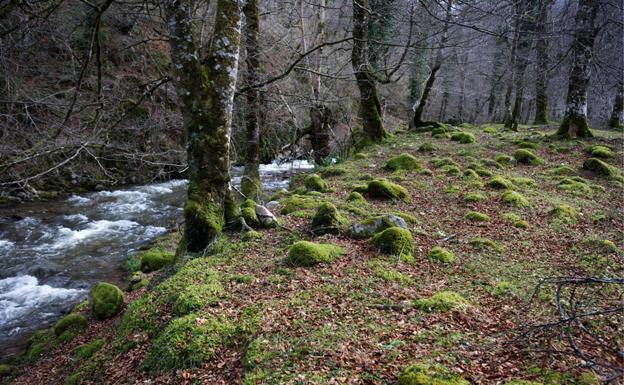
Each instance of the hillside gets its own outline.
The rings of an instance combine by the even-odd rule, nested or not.
[[[608,312],[621,302],[622,286],[609,281],[622,273],[623,212],[616,204],[622,199],[622,140],[616,133],[596,130],[594,139],[570,141],[554,139],[549,130],[523,127],[520,133],[502,131],[499,126],[464,126],[416,133],[398,130],[381,144],[368,147],[337,164],[315,170],[317,176],[301,175],[292,182],[290,191],[277,194],[278,203],[267,205],[277,216],[281,226],[241,234],[225,233],[208,256],[178,255],[175,262],[153,273],[134,272],[132,290],[125,293],[123,312],[109,320],[96,321],[87,303],[74,310],[88,319],[37,334],[21,361],[2,367],[7,384],[309,384],[596,384],[622,366],[622,358],[615,355],[623,322],[622,312]],[[174,231],[151,250],[129,258],[129,268],[138,271],[151,260],[172,258],[181,235]],[[561,277],[601,277],[602,281],[562,281]],[[330,245],[293,244],[303,240]],[[568,314],[579,323],[568,323]]]

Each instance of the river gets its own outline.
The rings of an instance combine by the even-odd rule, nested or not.
[[[183,180],[173,180],[167,182],[71,196],[65,200],[27,203],[11,208],[0,209],[0,359],[14,354],[23,349],[27,338],[40,328],[50,325],[87,297],[89,288],[97,281],[106,281],[121,284],[124,277],[123,264],[129,255],[181,222],[187,182]],[[262,165],[260,169],[263,186],[268,192],[287,187],[291,176],[299,171],[313,168],[306,160],[280,164]],[[236,167],[232,172],[234,185],[239,184],[242,169]]]

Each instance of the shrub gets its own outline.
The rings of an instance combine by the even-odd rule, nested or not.
[[[526,164],[535,165],[540,165],[544,163],[543,159],[540,158],[528,149],[522,149],[522,148],[515,151],[513,155],[517,162]]]
[[[383,199],[400,200],[409,200],[409,195],[407,190],[403,187],[397,184],[388,181],[384,179],[376,179],[369,182],[366,191],[371,197]]]
[[[445,312],[453,310],[463,310],[468,308],[468,301],[458,293],[451,291],[441,291],[430,297],[421,299],[414,301],[414,306],[419,309],[428,312]]]
[[[323,234],[336,232],[342,229],[346,225],[346,221],[332,203],[322,203],[319,207],[315,215],[312,220],[311,226],[313,231],[317,234]]]
[[[429,259],[438,261],[444,263],[453,263],[456,259],[455,255],[451,252],[439,246],[435,246],[429,251],[428,256]]]
[[[408,171],[415,170],[422,168],[422,166],[418,160],[413,156],[406,153],[401,154],[392,158],[385,163],[384,168],[391,171],[406,170]]]
[[[155,249],[152,249],[139,253],[141,262],[141,270],[145,273],[161,269],[164,266],[173,262],[175,258],[175,253],[163,250]]]
[[[295,265],[304,266],[312,266],[321,263],[328,263],[333,261],[338,256],[344,252],[341,247],[331,244],[319,244],[307,241],[300,241],[295,243],[290,247],[288,255],[288,260]]]
[[[511,189],[514,187],[513,183],[509,180],[501,176],[495,176],[489,181],[488,185],[493,188],[500,189]]]
[[[109,283],[99,282],[91,289],[92,305],[92,310],[94,317],[101,320],[110,318],[116,315],[122,308],[124,300],[123,292],[116,286]]]
[[[72,331],[77,332],[81,331],[85,329],[87,325],[87,319],[81,314],[73,313],[64,317],[55,324],[53,328],[54,334],[59,337],[62,334],[67,331]]]
[[[404,256],[409,259],[411,258],[413,250],[413,243],[414,241],[411,232],[405,229],[397,227],[391,227],[378,233],[373,238],[372,243],[384,253],[391,255]]]
[[[527,207],[531,205],[528,200],[521,194],[515,191],[510,190],[503,193],[501,197],[502,202],[513,206],[519,208]]]
[[[477,212],[475,211],[469,211],[465,216],[466,219],[479,222],[485,222],[490,221],[491,218],[486,214]]]
[[[306,177],[304,181],[304,185],[308,192],[309,191],[314,191],[323,192],[327,190],[328,188],[327,183],[317,174],[311,174]]]

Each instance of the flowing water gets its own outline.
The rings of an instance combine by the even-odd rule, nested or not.
[[[27,203],[14,208],[0,209],[0,358],[14,354],[22,349],[27,338],[37,329],[50,325],[79,302],[87,298],[89,288],[97,281],[121,283],[124,274],[122,267],[129,254],[166,232],[182,220],[182,208],[188,183],[184,180],[174,180],[168,182],[72,196],[62,201]],[[310,169],[312,165],[303,160],[288,163],[261,165],[260,172],[265,190],[273,191],[287,186],[292,175],[302,169]],[[240,183],[241,168],[232,170],[234,185]]]

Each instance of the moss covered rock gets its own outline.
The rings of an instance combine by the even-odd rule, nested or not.
[[[415,157],[411,155],[406,153],[401,154],[392,158],[385,163],[384,169],[392,171],[404,170],[408,171],[417,170],[422,168],[422,164]]]
[[[110,318],[119,313],[123,305],[124,299],[123,292],[116,286],[112,284],[104,282],[99,282],[90,291],[92,301],[91,306],[94,317],[101,320]]]
[[[317,211],[312,220],[311,226],[314,233],[319,234],[335,233],[344,228],[347,222],[346,220],[332,203],[323,203],[319,206]]]
[[[569,175],[576,175],[576,170],[575,170],[569,166],[565,165],[561,165],[563,166],[559,166],[546,170],[546,174],[557,176]]]
[[[475,143],[476,140],[474,135],[472,133],[464,132],[456,132],[451,135],[451,140],[456,141],[463,144]]]
[[[432,136],[441,135],[445,135],[448,131],[449,130],[445,127],[436,127],[431,130],[431,134]]]
[[[254,226],[258,225],[258,218],[256,214],[256,202],[251,199],[247,199],[240,205],[241,215],[248,226]]]
[[[464,200],[467,202],[475,202],[482,201],[486,199],[487,199],[486,196],[480,193],[475,192],[471,192],[464,195]]]
[[[337,257],[345,251],[340,247],[332,244],[324,243],[315,243],[307,241],[300,241],[295,243],[290,247],[288,255],[288,260],[295,265],[304,266],[312,266],[321,263],[328,263],[333,261]]]
[[[510,156],[506,154],[497,154],[495,158],[495,161],[499,164],[503,166],[508,166],[512,164],[513,162],[513,158]]]
[[[81,331],[85,329],[87,325],[87,319],[81,314],[73,313],[64,317],[60,320],[54,325],[53,330],[56,336],[59,336],[65,332],[69,330],[77,332]]]
[[[520,208],[529,207],[530,203],[527,198],[526,198],[520,193],[512,190],[508,190],[502,194],[501,199],[503,203],[508,204],[514,207]]]
[[[446,165],[441,168],[441,171],[446,174],[456,176],[461,175],[461,171],[459,168],[459,167],[452,165]]]
[[[293,195],[283,199],[282,202],[283,206],[281,210],[281,214],[286,215],[290,214],[297,211],[311,209],[318,207],[318,199],[314,199],[313,197],[304,196],[297,194]]]
[[[607,159],[612,158],[616,155],[615,154],[609,147],[602,145],[596,145],[588,148],[586,152],[590,153],[592,157],[596,158]]]
[[[511,181],[501,176],[494,176],[488,183],[489,186],[496,189],[512,189],[515,187]]]
[[[257,231],[251,230],[252,231],[248,231],[243,235],[242,240],[246,242],[249,242],[255,240],[260,239],[263,237],[262,233],[261,233]]]
[[[472,221],[481,222],[485,222],[490,221],[491,217],[486,214],[474,211],[469,211],[465,216],[465,218]]]
[[[452,291],[441,291],[428,298],[419,299],[414,302],[414,306],[419,309],[428,312],[445,312],[453,310],[463,310],[469,307],[469,303],[464,297],[457,293]]]
[[[411,232],[403,228],[397,227],[392,227],[380,232],[373,237],[372,242],[382,252],[390,255],[403,256],[411,258],[413,252],[414,244],[413,246],[414,241]]]
[[[553,218],[558,220],[564,223],[575,223],[578,219],[578,214],[576,210],[572,207],[566,204],[558,204],[551,209],[549,213]]]
[[[373,179],[367,186],[366,193],[373,198],[395,200],[402,200],[406,201],[409,200],[409,194],[407,190],[403,187],[397,184],[391,182],[385,179]]]
[[[544,163],[544,160],[539,157],[529,150],[522,148],[517,150],[513,153],[513,157],[515,158],[518,163],[521,163],[533,165],[540,165]]]
[[[352,192],[351,192],[347,198],[347,201],[350,202],[362,202],[362,203],[366,202],[366,200],[362,194],[358,192],[354,191]]]
[[[418,151],[420,152],[424,152],[429,153],[437,151],[439,149],[434,144],[427,142],[424,143],[418,147]]]
[[[175,258],[175,254],[176,253],[158,249],[152,249],[139,253],[140,259],[141,270],[146,273],[161,269],[163,267],[173,262]]]
[[[314,191],[323,192],[327,191],[328,187],[327,182],[322,179],[318,174],[311,174],[306,177],[304,181],[304,185],[307,191]]]
[[[382,215],[369,218],[359,223],[353,224],[349,230],[350,235],[355,238],[367,238],[391,227],[399,227],[404,229],[408,229],[407,221],[402,216],[396,215]]]
[[[614,167],[599,159],[595,158],[588,158],[583,164],[583,168],[587,170],[591,171],[599,175],[610,177],[614,177],[618,175],[618,171]]]
[[[457,375],[451,374],[447,368],[439,364],[432,365],[423,363],[408,366],[399,377],[398,381],[398,385],[470,385],[470,382]]]
[[[429,252],[427,256],[431,260],[438,261],[444,263],[452,263],[456,260],[456,256],[451,252],[439,246],[434,246]]]

